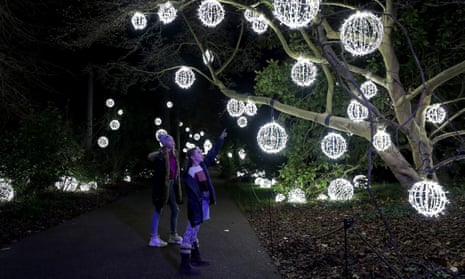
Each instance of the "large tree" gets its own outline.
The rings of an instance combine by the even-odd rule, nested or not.
[[[78,6],[72,5],[62,11],[62,15],[68,17],[70,26],[59,40],[72,47],[110,49],[119,58],[103,62],[97,66],[99,74],[121,90],[135,84],[152,84],[155,80],[159,86],[172,87],[173,72],[186,64],[227,97],[268,106],[289,116],[313,122],[325,127],[365,139],[369,148],[379,127],[383,127],[391,134],[392,144],[390,148],[376,153],[403,186],[410,187],[414,182],[427,178],[437,180],[437,169],[464,158],[460,151],[465,131],[459,120],[464,111],[460,106],[463,101],[461,80],[465,71],[464,36],[461,26],[465,4],[460,1],[336,1],[294,1],[300,3],[320,4],[316,14],[307,24],[296,27],[283,23],[287,11],[279,20],[273,5],[292,1],[239,1],[219,0],[225,10],[225,19],[216,27],[203,27],[198,18],[199,1],[171,1],[177,12],[176,21],[164,25],[156,14],[163,1],[107,1],[87,2]],[[381,19],[383,38],[375,51],[362,56],[349,52],[341,41],[340,30],[344,20],[359,10],[369,11]],[[287,77],[262,74],[273,65],[279,67],[292,64],[302,57],[318,66],[317,84],[300,90],[300,97],[304,99],[313,94],[323,96],[312,100],[313,104],[306,104],[277,85],[292,81]],[[369,108],[369,117],[362,121],[352,121],[343,110],[352,98]],[[433,103],[448,108],[448,118],[441,124],[428,124],[425,113]],[[258,35],[251,31],[251,23],[244,19],[243,12],[250,9],[261,15],[261,21],[269,27],[265,34]],[[364,96],[360,85],[367,80],[374,82],[380,90],[380,97],[369,99]],[[130,24],[135,11],[143,12],[148,20],[148,26],[142,30],[134,30]],[[201,57],[208,48],[215,55],[215,61],[204,65]],[[260,88],[245,85],[254,80],[248,75],[257,71],[257,84],[262,83]],[[366,36],[359,44],[370,46],[373,40]],[[267,81],[274,90],[263,92]],[[442,143],[447,143],[448,148],[439,148]],[[372,26],[366,32],[374,31]]]

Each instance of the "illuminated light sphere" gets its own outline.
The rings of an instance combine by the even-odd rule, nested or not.
[[[115,103],[116,102],[112,99],[110,98],[108,99],[107,99],[105,103],[108,108],[110,108],[114,107]]]
[[[427,107],[425,114],[426,121],[436,124],[440,124],[445,120],[447,115],[446,110],[442,106],[438,104],[434,104]]]
[[[273,14],[280,22],[293,29],[304,27],[308,25],[314,18],[317,14],[319,10],[320,0],[274,0],[273,3],[274,9]]]
[[[119,109],[117,112],[118,115],[121,116],[124,114],[124,110],[123,109]]]
[[[351,100],[351,101],[347,108],[347,113],[349,118],[353,121],[360,121],[364,120],[368,118],[369,114],[368,108],[356,100]]]
[[[109,144],[109,139],[107,137],[103,136],[102,136],[98,138],[97,143],[100,148],[106,148]]]
[[[349,17],[343,24],[340,33],[340,39],[345,49],[353,55],[356,56],[362,56],[374,52],[381,44],[383,37],[383,24],[380,18],[369,12],[362,12],[358,11]]]
[[[251,102],[247,102],[245,105],[244,113],[249,116],[255,116],[257,112],[257,108],[256,104]]]
[[[162,123],[162,119],[158,117],[157,116],[154,120],[154,124],[157,126],[160,126]]]
[[[284,128],[278,124],[274,122],[270,122],[262,126],[259,130],[257,136],[257,141],[259,146],[264,152],[269,153],[277,153],[284,149],[286,146],[288,136]]]
[[[175,72],[175,81],[177,85],[183,89],[187,89],[191,87],[193,84],[196,78],[195,79],[195,74],[192,69],[189,68],[185,66],[184,66]]]
[[[433,181],[424,180],[415,183],[409,191],[409,203],[416,209],[418,213],[428,217],[437,217],[440,213],[444,213],[445,207],[449,200],[446,197],[446,193],[443,189],[441,185]]]
[[[186,142],[185,145],[188,149],[191,149],[196,147],[196,145],[195,144],[190,142]]]
[[[233,156],[234,155],[230,152],[228,152],[227,155],[228,158],[232,158]]]
[[[160,142],[160,136],[162,135],[166,135],[169,133],[164,129],[159,129],[155,132],[155,136],[156,140]]]
[[[307,200],[306,199],[305,193],[302,189],[298,188],[293,188],[295,189],[291,189],[288,193],[288,202],[293,203],[306,203]]]
[[[193,134],[191,132],[189,135],[189,138],[193,138]]]
[[[370,99],[375,96],[376,96],[378,89],[375,83],[369,80],[361,84],[360,88],[362,93],[365,97],[365,98]]]
[[[286,196],[284,194],[280,193],[278,193],[275,198],[275,202],[279,203],[284,201],[286,198]]]
[[[252,29],[255,33],[260,34],[262,34],[266,32],[268,28],[268,25],[265,19],[261,14],[258,18],[252,21]]]
[[[179,127],[182,127],[184,124],[181,120],[178,124]]]
[[[227,106],[226,108],[231,117],[238,117],[242,115],[244,113],[245,109],[245,105],[243,101],[240,101],[235,99],[231,99],[227,102]]]
[[[190,130],[189,126],[188,128],[187,126],[185,129],[185,132],[189,132]]]
[[[202,129],[200,132],[200,136],[204,136],[205,134],[205,133]]]
[[[238,118],[237,121],[237,125],[241,128],[243,128],[247,126],[248,122],[246,117],[244,116],[242,116]]]
[[[164,24],[168,24],[174,21],[177,15],[177,11],[171,3],[171,2],[168,1],[162,4],[161,4],[157,13],[159,17],[159,20]]]
[[[240,149],[238,152],[238,155],[241,160],[244,160],[246,157],[246,151],[244,149]]]
[[[219,2],[215,0],[205,0],[203,1],[202,1],[198,9],[198,14],[199,18],[204,25],[208,27],[215,27],[220,23],[223,21],[225,13],[224,9],[220,2]]]
[[[313,63],[306,59],[300,59],[292,66],[291,73],[291,78],[293,82],[299,86],[305,87],[309,86],[315,81],[317,72],[317,68],[316,67]]]
[[[328,198],[328,196],[322,193],[320,193],[317,197],[316,199],[319,200],[327,200]]]
[[[55,182],[54,186],[58,189],[62,191],[71,192],[73,192],[77,190],[80,183],[78,181],[75,177],[65,176],[61,177],[60,177],[59,181]]]
[[[321,148],[324,154],[330,158],[333,159],[337,159],[341,157],[347,150],[347,144],[345,138],[339,134],[338,133],[330,132],[323,139],[321,143]]]
[[[331,201],[332,200],[348,200],[352,199],[354,192],[354,188],[350,181],[347,180],[342,178],[338,178],[330,182],[330,184],[328,187],[328,195]]]
[[[356,175],[353,179],[353,184],[355,188],[364,188],[368,186],[368,178],[364,175]]]
[[[109,124],[110,129],[113,130],[118,130],[120,127],[120,122],[117,120],[112,120]]]
[[[212,52],[208,49],[207,49],[202,56],[203,62],[205,65],[213,63],[214,59],[214,55],[213,52]]]
[[[193,136],[194,140],[198,141],[198,139],[199,141],[201,137],[199,133],[195,133]]]
[[[168,101],[166,104],[167,108],[173,108],[174,105],[172,101]]]
[[[15,195],[15,193],[14,189],[11,184],[13,182],[9,179],[0,178],[0,203],[4,202],[8,202],[12,201]]]
[[[263,178],[262,177],[258,177],[254,180],[254,184],[256,185],[260,185],[262,182]]]
[[[384,129],[379,129],[373,137],[373,146],[379,151],[384,151],[388,149],[391,145],[392,144],[390,136]]]
[[[272,184],[272,181],[270,179],[264,178],[261,181],[260,185],[259,183],[260,188],[271,188]]]
[[[131,19],[131,22],[135,30],[141,30],[147,27],[147,20],[146,16],[142,13],[140,12],[135,12]]]
[[[260,15],[260,13],[259,13],[254,10],[250,9],[246,9],[244,12],[244,17],[248,22],[252,22],[257,19]]]

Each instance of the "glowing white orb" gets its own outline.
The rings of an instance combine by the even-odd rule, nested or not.
[[[185,129],[185,132],[189,132],[190,130],[189,126],[188,128],[187,126]]]
[[[361,84],[360,88],[362,92],[362,94],[366,97],[364,98],[370,99],[375,96],[376,96],[378,89],[375,83],[369,80]]]
[[[295,189],[291,189],[288,193],[288,202],[293,203],[306,203],[307,200],[306,199],[305,193],[302,189],[298,188],[293,188]]]
[[[113,130],[118,130],[120,127],[120,122],[117,120],[112,120],[109,124],[110,129]]]
[[[93,181],[86,183],[80,183],[79,186],[80,191],[85,192],[90,191],[90,189],[92,189],[96,190],[98,187],[98,186],[97,182]]]
[[[438,183],[431,181],[424,180],[418,182],[413,185],[409,191],[409,203],[416,209],[418,213],[428,217],[436,217],[445,210],[445,207],[449,200],[446,197],[446,193]]]
[[[260,34],[262,34],[266,32],[268,28],[268,25],[264,17],[265,16],[260,15],[258,18],[252,21],[252,29],[255,33]]]
[[[278,153],[286,147],[287,139],[287,134],[284,128],[278,124],[274,122],[270,122],[261,127],[258,132],[257,137],[257,141],[259,146],[264,152],[269,153]]]
[[[255,103],[249,102],[248,101],[245,105],[244,113],[249,116],[253,116],[256,115],[257,111],[257,107]]]
[[[272,181],[270,179],[264,178],[263,178],[260,183],[260,185],[259,183],[260,188],[271,188],[272,184]]]
[[[347,112],[349,119],[356,122],[358,121],[362,121],[368,118],[369,114],[368,108],[356,100],[351,100],[351,101],[347,108]]]
[[[322,193],[318,195],[316,199],[319,200],[327,200],[328,198],[328,196]]]
[[[353,196],[354,192],[354,188],[350,181],[347,180],[342,178],[338,178],[330,182],[330,184],[328,187],[328,195],[331,200],[350,200]]]
[[[121,116],[124,114],[124,110],[123,109],[119,109],[117,112],[118,115]]]
[[[275,202],[280,203],[278,202],[283,202],[286,198],[286,196],[284,194],[278,193],[275,198]]]
[[[314,18],[317,14],[319,10],[320,0],[274,0],[273,3],[274,9],[273,14],[280,22],[293,29],[304,27],[308,25]]]
[[[241,101],[234,99],[230,99],[227,103],[227,104],[226,108],[231,117],[238,117],[242,115],[244,113],[245,109],[245,105],[243,101]]]
[[[178,124],[179,127],[182,127],[184,124],[181,120]]]
[[[131,19],[131,22],[135,30],[140,30],[144,29],[147,25],[147,20],[146,16],[142,13],[140,12],[135,12]]]
[[[317,68],[316,67],[313,63],[306,59],[300,59],[292,66],[291,73],[291,78],[293,82],[299,86],[305,87],[309,86],[315,81],[317,72]]]
[[[384,151],[388,149],[391,145],[392,144],[390,136],[384,129],[379,129],[373,137],[373,146],[379,151]]]
[[[103,136],[102,136],[98,138],[97,142],[98,146],[102,148],[106,148],[109,144],[109,139],[107,137]]]
[[[238,155],[241,160],[244,160],[246,157],[246,151],[244,149],[240,149],[238,152]]]
[[[246,117],[244,116],[242,116],[238,118],[237,121],[237,125],[241,128],[243,128],[247,126],[248,122]]]
[[[202,1],[198,9],[198,14],[199,18],[204,25],[208,27],[215,27],[220,23],[223,21],[225,13],[224,9],[220,2],[219,2],[215,0],[205,0],[203,1]]]
[[[162,135],[166,135],[169,133],[164,129],[158,129],[155,133],[155,137],[157,141],[160,141],[160,136]]]
[[[154,120],[154,124],[157,126],[160,126],[162,123],[162,119],[158,117],[157,116]]]
[[[159,17],[159,20],[164,24],[168,24],[174,21],[177,15],[177,11],[171,3],[172,2],[167,1],[167,2],[161,4],[157,13]]]
[[[254,184],[256,185],[260,185],[262,182],[263,178],[261,177],[257,177],[256,179],[255,177]]]
[[[198,141],[198,139],[199,141],[201,137],[199,133],[195,133],[193,136],[194,140]]]
[[[340,39],[345,49],[353,55],[356,56],[362,56],[374,52],[381,44],[383,37],[383,24],[380,18],[369,12],[362,12],[358,11],[349,17],[343,24],[340,33]]]
[[[208,49],[207,49],[202,56],[203,62],[205,65],[210,64],[214,61],[214,54]]]
[[[9,179],[0,178],[0,203],[3,202],[9,202],[14,199],[15,193],[14,189],[11,184],[13,182]]]
[[[426,121],[436,124],[441,124],[446,118],[447,114],[445,109],[439,104],[435,104],[427,107],[425,114]]]
[[[108,108],[110,108],[114,107],[115,103],[116,102],[112,99],[110,98],[108,99],[107,99],[105,103]]]
[[[364,188],[368,186],[368,178],[364,175],[356,175],[353,179],[353,184],[355,188]]]
[[[204,136],[205,134],[205,133],[202,129],[200,132],[200,136]]]
[[[227,155],[228,158],[232,158],[233,156],[234,155],[230,152],[228,152]]]
[[[347,150],[347,144],[345,138],[343,137],[339,134],[332,132],[329,133],[324,137],[321,143],[321,148],[324,154],[330,158],[333,159],[337,159],[341,157]]]
[[[183,89],[187,89],[191,87],[195,81],[195,74],[193,70],[185,66],[184,66],[175,72],[175,81],[178,86]]]
[[[173,108],[174,105],[172,101],[167,101],[166,106],[168,108]]]
[[[210,151],[213,146],[212,142],[208,139],[207,138],[204,142],[203,147],[205,153],[208,153],[209,149]]]

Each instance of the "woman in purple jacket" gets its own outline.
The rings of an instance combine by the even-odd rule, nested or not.
[[[221,134],[217,142],[204,158],[202,154],[201,150],[197,148],[190,149],[187,153],[186,158],[186,167],[182,179],[185,186],[188,199],[188,224],[180,247],[181,259],[180,273],[187,275],[195,275],[201,272],[197,269],[192,268],[191,264],[197,266],[208,265],[209,261],[201,260],[199,249],[199,242],[197,236],[200,228],[200,224],[204,221],[210,219],[209,206],[216,203],[216,194],[208,171],[208,167],[214,165],[214,160],[223,144],[224,139],[227,135],[226,128]]]

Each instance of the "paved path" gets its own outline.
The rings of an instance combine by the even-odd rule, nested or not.
[[[5,279],[19,278],[24,279],[44,278],[51,279],[94,278],[98,279],[129,278],[141,279],[146,278],[183,278],[177,273],[180,260],[178,245],[173,245],[163,248],[151,248],[147,246],[150,228],[150,221],[153,208],[150,202],[150,188],[130,195],[104,207],[88,213],[40,233],[35,234],[0,251],[0,278]],[[202,274],[193,278],[231,279],[246,278],[281,278],[268,255],[261,246],[252,228],[224,189],[221,181],[215,180],[218,198],[217,204],[211,208],[212,219],[202,225],[199,235],[203,257],[211,261],[212,265],[202,268]],[[168,234],[169,222],[169,208],[167,206],[160,222],[160,233],[165,240]],[[187,211],[184,204],[181,209],[178,226],[181,234],[184,230],[187,222],[186,217]]]

